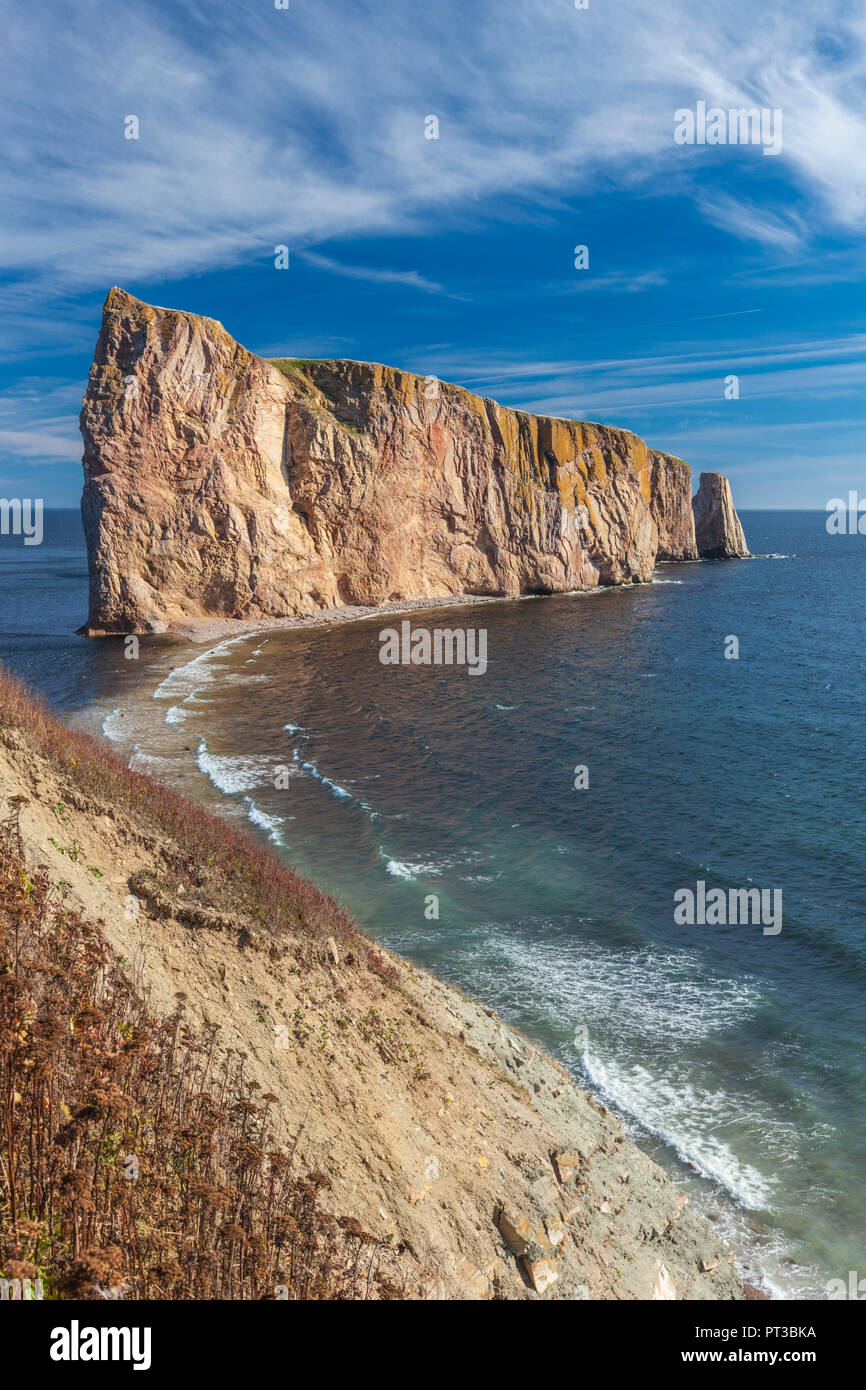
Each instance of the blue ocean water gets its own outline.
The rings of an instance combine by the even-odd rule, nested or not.
[[[863,813],[866,617],[858,601],[866,579],[866,537],[828,536],[823,513],[743,513],[753,561],[660,566],[652,585],[415,613],[413,627],[485,627],[489,669],[476,677],[457,667],[382,666],[378,632],[395,619],[253,634],[202,653],[166,638],[143,640],[139,662],[124,661],[121,642],[90,642],[70,635],[86,614],[86,579],[80,535],[69,515],[51,518],[39,552],[0,541],[0,656],[81,722],[94,721],[145,769],[244,822],[303,872],[340,898],[369,933],[499,1009],[607,1100],[737,1248],[744,1272],[782,1296],[823,1296],[827,1280],[866,1270],[864,1211],[866,1036],[866,818]],[[759,925],[677,925],[673,895],[702,881],[710,887],[771,889],[783,895],[782,931],[766,936]],[[577,767],[587,768],[588,786],[574,786]]]

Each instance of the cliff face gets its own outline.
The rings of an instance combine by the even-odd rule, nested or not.
[[[693,560],[698,558],[695,534],[694,514],[691,503],[691,470],[687,464],[671,455],[650,450],[649,455],[651,490],[651,508],[658,531],[657,561]]]
[[[511,411],[456,386],[373,364],[342,361],[268,363],[244,350],[213,320],[150,306],[115,288],[109,294],[82,412],[85,482],[82,506],[91,570],[89,632],[157,630],[204,617],[292,617],[347,604],[374,605],[394,600],[561,591],[648,580],[657,559],[695,558],[695,538],[688,465],[648,447],[629,431]]]
[[[734,507],[729,482],[724,476],[716,473],[701,473],[698,493],[693,502],[696,541],[700,557],[709,559],[730,558],[746,558],[749,554],[742,527]]]

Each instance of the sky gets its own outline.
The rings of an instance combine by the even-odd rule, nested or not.
[[[216,317],[246,347],[265,356],[344,357],[383,362],[465,385],[512,407],[623,426],[701,469],[727,473],[738,508],[817,508],[866,485],[866,242],[866,10],[847,0],[734,0],[715,6],[679,0],[503,0],[286,0],[198,0],[57,3],[14,0],[6,7],[0,86],[5,157],[0,174],[0,497],[42,497],[46,506],[78,506],[82,481],[78,415],[107,290],[115,284],[150,302]],[[773,121],[782,143],[682,143],[683,111],[697,112],[755,107]],[[288,247],[288,270],[274,265],[279,246]]]

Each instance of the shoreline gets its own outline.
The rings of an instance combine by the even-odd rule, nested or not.
[[[328,627],[336,624],[307,619],[272,623],[265,627],[260,624],[233,624],[228,632],[199,631],[199,643],[190,642],[187,650],[189,657],[161,674],[152,669],[145,680],[135,682],[134,689],[143,709],[149,713],[153,711],[152,698],[165,681],[181,676],[188,666],[204,662],[223,648],[247,638],[252,639],[263,632],[302,627]],[[659,1162],[659,1148],[667,1154],[663,1167],[672,1183],[687,1181],[694,1173],[707,1181],[714,1181],[677,1149],[671,1141],[651,1130],[646,1132],[641,1119],[619,1105],[616,1098],[600,1092],[590,1077],[572,1076],[573,1084],[587,1086],[603,1103],[612,1105],[614,1113],[624,1122],[632,1143]],[[191,766],[181,774],[183,781],[168,779],[168,785],[175,787],[192,800],[213,810],[214,802],[222,809],[234,803],[238,798],[218,784],[198,762],[195,753],[195,742],[200,735],[183,734],[182,725],[178,725],[176,735],[172,732],[172,743],[175,738],[191,755]],[[755,1270],[741,1275],[745,1288],[747,1278],[752,1281],[747,1287],[754,1291],[746,1294],[751,1298],[774,1299],[784,1298],[784,1294],[769,1281],[765,1282],[763,1272],[757,1279]],[[255,833],[248,825],[245,831],[255,840],[265,845],[284,863],[291,864],[292,858],[253,817],[247,815],[256,827]],[[116,735],[110,735],[100,726],[100,736],[126,757],[136,740],[129,735],[120,732],[122,726],[118,725]],[[360,611],[347,609],[341,612],[338,622],[364,621],[379,617],[385,610]],[[705,1216],[719,1203],[716,1197],[706,1193],[699,1206],[697,1194],[693,1194],[696,1214],[701,1213]],[[198,773],[215,794],[212,799],[191,788],[187,778],[195,779]],[[417,601],[408,611],[446,606],[437,601]],[[143,741],[138,741],[137,750],[146,756],[151,752],[162,753],[153,744],[150,750]],[[410,970],[426,969],[408,956],[394,957],[406,961]],[[441,977],[434,973],[433,977],[447,990],[455,987],[447,976]],[[533,1036],[531,1040],[533,1048],[545,1050],[543,1038]],[[467,606],[479,600],[461,598],[456,606]],[[476,998],[469,983],[458,982],[458,987],[468,989],[470,997]],[[407,612],[406,606],[394,604],[387,611]],[[729,1237],[738,1244],[730,1226],[722,1225]],[[303,870],[305,876],[317,883],[316,874]],[[95,713],[102,714],[95,701],[89,708]],[[146,765],[133,762],[129,764],[149,771]],[[512,600],[486,599],[481,602],[499,602]],[[497,1004],[497,999],[488,999],[485,1004]],[[184,744],[184,739],[189,739],[192,747]],[[482,997],[478,1007],[486,1007]],[[520,596],[533,599],[537,595]],[[747,1267],[753,1262],[746,1258]],[[698,1192],[702,1185],[699,1181]]]
[[[133,634],[91,628],[85,623],[77,632],[91,638],[138,636],[162,636],[184,640],[196,645],[217,644],[227,639],[263,632],[328,627],[373,619],[382,616],[394,616],[421,611],[524,601],[556,597],[579,597],[634,587],[630,585],[599,585],[589,589],[548,593],[488,595],[471,595],[465,594],[409,600],[394,600],[381,605],[344,605],[330,609],[322,609],[308,615],[293,617],[242,619],[211,617],[187,620],[158,632],[150,631]]]
[[[202,837],[222,841],[222,822],[186,801],[193,818],[178,841],[168,823],[178,812],[170,791],[149,791],[116,760],[101,761],[57,720],[29,727],[13,714],[0,718],[0,789],[20,799],[20,827],[28,857],[63,875],[67,892],[88,918],[99,921],[112,949],[129,962],[166,1017],[183,998],[187,1017],[201,1030],[220,1023],[222,1049],[243,1050],[250,1079],[271,1096],[302,1163],[326,1172],[334,1217],[349,1209],[379,1243],[398,1238],[416,1263],[422,1298],[517,1299],[547,1297],[570,1300],[733,1300],[751,1297],[734,1265],[734,1251],[658,1164],[629,1138],[621,1122],[540,1045],[458,988],[359,932],[336,904],[286,868],[264,870],[315,907],[313,920],[260,932],[282,897],[268,894],[257,928],[219,878],[259,859],[259,849],[228,849],[202,877]],[[73,838],[75,857],[57,843],[59,806],[64,841]],[[285,1017],[286,1044],[272,1040]],[[124,910],[135,893],[136,914]]]
[[[161,636],[180,639],[198,645],[220,642],[228,638],[261,632],[327,627],[428,610],[562,598],[582,598],[610,592],[627,592],[665,581],[655,577],[661,568],[711,564],[727,564],[730,560],[703,557],[680,560],[659,560],[648,580],[634,580],[629,583],[601,583],[589,588],[511,594],[479,595],[464,593],[427,598],[392,600],[380,605],[342,605],[301,616],[245,618],[209,617],[184,619],[159,629],[150,629],[132,632],[110,630],[93,627],[87,621],[75,632],[92,640],[131,636]],[[758,560],[790,557],[749,553],[738,560]]]

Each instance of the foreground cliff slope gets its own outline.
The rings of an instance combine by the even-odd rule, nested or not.
[[[630,431],[512,411],[453,385],[374,364],[345,361],[267,361],[246,351],[214,320],[147,305],[116,287],[109,292],[82,414],[85,480],[82,508],[91,566],[89,632],[157,631],[212,617],[247,619],[298,617],[347,605],[375,606],[394,601],[561,591],[648,580],[657,560],[697,559],[690,470],[682,461],[652,449]]]
[[[14,682],[0,679],[0,839],[7,866],[0,878],[0,1020],[15,1015],[5,1046],[10,1120],[0,1144],[0,1273],[23,1278],[37,1257],[57,1268],[56,1292],[93,1297],[97,1281],[127,1288],[129,1296],[272,1297],[276,1283],[292,1287],[291,1296],[490,1299],[736,1299],[744,1296],[730,1250],[654,1163],[628,1140],[618,1119],[575,1085],[562,1068],[490,1011],[366,940],[338,907],[241,834],[140,774],[50,716]]]

